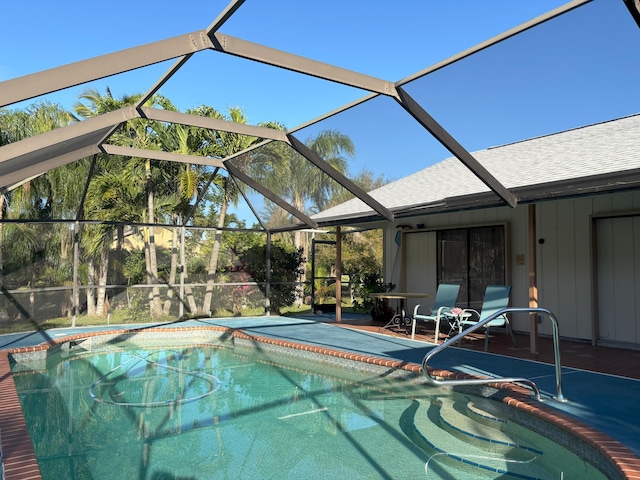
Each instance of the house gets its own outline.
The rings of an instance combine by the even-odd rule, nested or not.
[[[538,306],[549,309],[558,319],[560,336],[604,345],[640,348],[640,114],[475,152],[473,156],[517,198],[517,207],[508,206],[456,158],[450,158],[370,192],[371,196],[394,213],[394,222],[385,222],[359,199],[351,200],[314,216],[318,222],[359,224],[385,229],[385,281],[397,284],[396,291],[435,292],[438,282],[458,282],[462,284],[458,306],[479,308],[486,284],[512,284],[511,305],[517,307]],[[512,317],[513,330],[551,335],[551,322],[531,320],[528,313],[515,313]]]

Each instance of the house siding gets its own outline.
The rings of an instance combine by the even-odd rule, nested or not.
[[[597,299],[596,276],[594,271],[597,267],[593,225],[593,219],[640,214],[640,192],[623,192],[613,194],[548,201],[536,205],[536,228],[537,280],[539,306],[549,309],[557,316],[561,337],[597,341]],[[505,224],[507,239],[507,280],[512,286],[511,306],[528,307],[527,229],[529,224],[527,206],[519,206],[514,209],[503,207],[403,219],[386,227],[386,245],[385,268],[388,280],[397,285],[396,291],[435,292],[436,267],[436,246],[434,231],[440,229]],[[635,260],[640,254],[640,238],[634,236],[618,243],[616,247],[623,255],[632,257],[635,264],[634,284],[624,287],[631,292],[640,292],[640,260]],[[529,332],[529,319],[527,314],[516,314],[511,317],[515,331]],[[624,327],[636,336],[627,338],[629,342],[640,343],[640,321],[636,312],[635,323]],[[410,225],[414,228],[404,230],[401,253],[397,255],[397,246],[394,240],[398,224]],[[552,335],[551,323],[543,319],[539,326],[539,332],[544,335]],[[423,224],[425,228],[417,229],[417,224]]]
[[[601,218],[596,220],[597,244],[598,253],[597,257],[598,325],[598,339],[602,342],[640,343],[640,245],[640,215],[623,217]]]

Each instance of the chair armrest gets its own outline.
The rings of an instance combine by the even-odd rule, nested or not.
[[[418,304],[414,307],[413,315],[414,317],[417,315],[419,315],[418,310],[420,306],[422,305]],[[431,310],[428,311],[430,312],[422,314],[424,316],[428,316],[432,314]]]
[[[451,307],[445,306],[441,306],[437,311],[436,317],[441,317],[446,315],[451,312]]]

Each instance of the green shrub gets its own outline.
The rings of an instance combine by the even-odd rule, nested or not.
[[[278,315],[282,308],[295,302],[296,287],[295,283],[302,271],[302,265],[304,261],[302,250],[287,246],[280,242],[274,242],[271,246],[271,285],[269,298],[271,310]],[[260,287],[266,295],[264,283],[267,279],[266,270],[266,245],[254,245],[241,252],[238,252],[239,268],[250,275],[255,281],[261,283]]]

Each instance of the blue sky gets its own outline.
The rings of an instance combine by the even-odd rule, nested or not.
[[[621,0],[598,0],[406,86],[408,90],[469,152],[640,112],[637,88],[640,82],[640,32]],[[374,0],[326,0],[319,2],[291,0],[247,0],[220,32],[395,82],[566,2],[558,0],[470,0],[438,2],[419,0],[382,1]],[[0,23],[0,81],[177,35],[205,29],[228,4],[221,0],[194,0],[190,2],[135,0],[91,4],[78,0],[35,0],[28,2],[5,2]],[[161,91],[182,110],[206,103],[221,111],[239,105],[252,123],[274,120],[292,128],[364,96],[366,92],[214,52],[199,52]],[[409,175],[451,155],[389,98],[380,98],[299,132],[302,141],[323,129],[338,129],[353,138],[357,152],[350,165],[352,175],[365,168],[392,179]],[[108,85],[116,96],[147,91],[173,61],[94,82],[91,86],[103,92]],[[70,108],[85,85],[51,95],[50,99]]]

